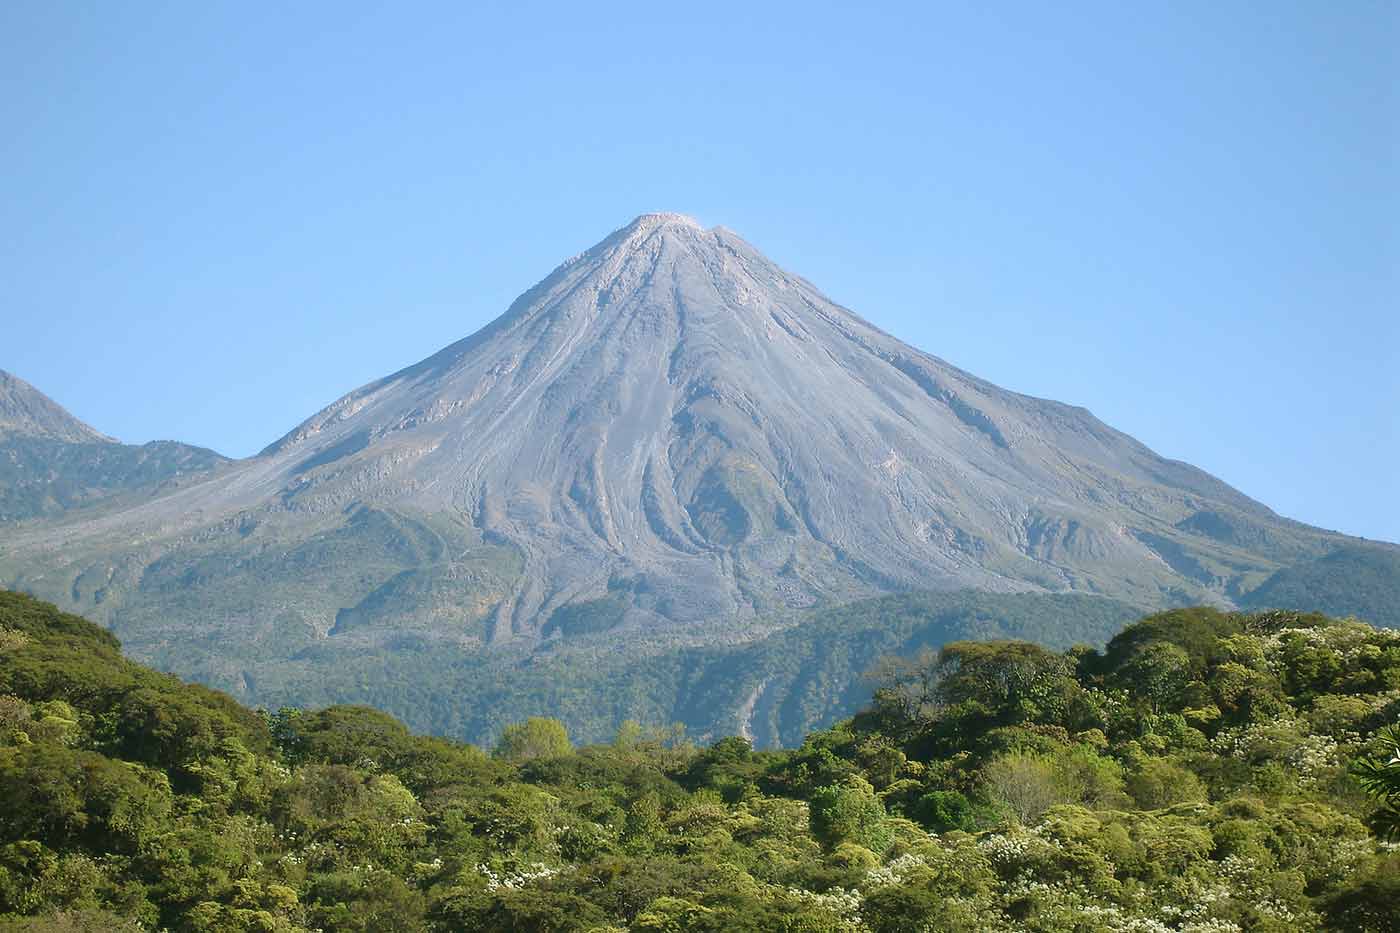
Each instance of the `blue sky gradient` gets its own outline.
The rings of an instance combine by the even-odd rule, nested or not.
[[[133,442],[170,437],[248,456],[339,395],[477,330],[555,265],[643,211],[674,210],[729,227],[839,301],[906,341],[1011,389],[1082,405],[1166,455],[1195,463],[1292,518],[1369,537],[1400,541],[1400,55],[1400,5],[1387,2],[967,4],[361,4],[83,3],[17,0],[0,6],[0,298],[5,323],[0,362],[103,431]]]

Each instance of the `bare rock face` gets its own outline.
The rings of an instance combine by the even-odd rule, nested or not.
[[[408,630],[465,646],[528,645],[546,637],[636,638],[679,628],[698,633],[763,613],[912,588],[1093,593],[1148,607],[1194,602],[1228,605],[1283,565],[1323,554],[1343,538],[1285,520],[1199,469],[1163,458],[1080,408],[1005,391],[896,340],[772,263],[736,234],[674,214],[645,214],[555,270],[487,328],[415,365],[344,396],[253,457],[132,507],[19,527],[0,550],[0,579],[111,623],[136,650],[180,669],[182,645],[237,633],[242,648],[278,658],[323,638],[389,640]],[[19,421],[18,406],[0,401],[0,417]]]
[[[0,369],[0,440],[17,437],[40,438],[77,443],[114,441],[81,421],[24,380]]]

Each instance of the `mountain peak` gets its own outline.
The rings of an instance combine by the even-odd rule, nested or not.
[[[640,215],[623,229],[647,232],[661,228],[675,228],[702,231],[706,229],[696,219],[684,214],[672,212],[653,212]]]
[[[1322,556],[1345,539],[1284,520],[1196,468],[1163,458],[1080,409],[1003,390],[885,333],[727,231],[678,214],[644,214],[553,270],[479,332],[338,399],[260,454],[81,514],[5,527],[0,585],[19,586],[109,621],[136,650],[251,691],[266,671],[325,674],[371,649],[376,660],[411,645],[514,664],[534,645],[541,658],[571,642],[590,659],[635,642],[647,651],[733,643],[758,632],[751,620],[873,595],[915,589],[1088,593],[1154,609],[1194,602],[1229,605],[1282,567]],[[43,397],[8,377],[0,394],[0,435],[23,402]],[[795,697],[780,691],[749,705],[758,723]],[[401,668],[359,688],[374,692],[409,668]]]
[[[46,438],[74,442],[113,442],[112,438],[104,435],[78,419],[61,406],[24,380],[4,370],[0,370],[0,438],[13,436]]]
[[[503,581],[473,623],[484,642],[543,637],[548,619],[567,605],[629,595],[640,617],[685,623],[899,588],[1083,589],[1160,605],[1174,592],[1209,601],[1228,583],[1177,556],[1197,545],[1176,525],[1204,508],[1258,520],[1259,507],[1216,480],[1167,463],[1083,411],[1007,392],[895,339],[776,265],[733,233],[675,213],[643,214],[551,272],[486,328],[420,363],[343,396],[266,449],[247,488],[303,515],[355,505],[463,517],[483,540],[517,548],[528,584]],[[451,589],[454,600],[476,599],[452,572],[423,570],[424,606]],[[1147,498],[1164,504],[1149,519],[1136,505]],[[393,613],[366,605],[362,617],[387,620]]]

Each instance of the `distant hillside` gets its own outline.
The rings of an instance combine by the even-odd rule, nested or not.
[[[122,494],[137,493],[155,494],[172,481],[195,476],[230,461],[213,451],[169,441],[159,441],[137,446],[106,442],[70,442],[49,438],[13,437],[0,439],[0,523],[42,516],[54,516]]]
[[[1240,601],[1243,606],[1251,608],[1271,608],[1299,606],[1336,616],[1353,616],[1376,625],[1400,628],[1400,548],[1392,546],[1350,546],[1340,548],[1320,558],[1283,568]]]
[[[0,524],[38,517],[55,517],[72,510],[102,502],[131,504],[179,485],[177,481],[204,473],[230,461],[213,451],[172,441],[158,441],[140,445],[124,445],[90,427],[23,380],[0,369]]]
[[[417,729],[477,742],[492,742],[506,724],[527,715],[558,716],[582,741],[603,741],[623,719],[662,723],[682,722],[694,737],[746,734],[760,747],[797,744],[806,733],[854,713],[870,696],[871,684],[864,675],[882,654],[905,654],[966,638],[1019,638],[1062,649],[1076,643],[1101,645],[1141,613],[1136,608],[1105,598],[1073,594],[912,593],[876,598],[732,628],[736,644],[673,646],[687,636],[677,631],[596,634],[585,638],[553,638],[542,651],[509,653],[454,650],[410,632],[378,651],[329,639],[272,648],[293,654],[288,662],[269,657],[249,666],[231,660],[216,641],[206,643],[194,677],[272,706],[366,702],[392,713]],[[745,632],[756,628],[769,633],[755,639]]]

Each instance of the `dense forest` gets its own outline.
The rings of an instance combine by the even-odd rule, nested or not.
[[[1022,641],[962,641],[878,662],[867,708],[788,751],[755,751],[740,737],[696,748],[678,728],[624,724],[610,742],[575,748],[558,720],[527,719],[505,729],[491,750],[415,734],[388,715],[361,707],[264,712],[125,660],[114,637],[96,626],[20,594],[0,593],[0,931],[340,931],[787,931],[793,933],[928,931],[1275,931],[1400,929],[1400,734],[1400,634],[1353,621],[1278,611],[1243,615],[1187,608],[1134,622],[1099,651],[1079,646],[1060,653]]]

